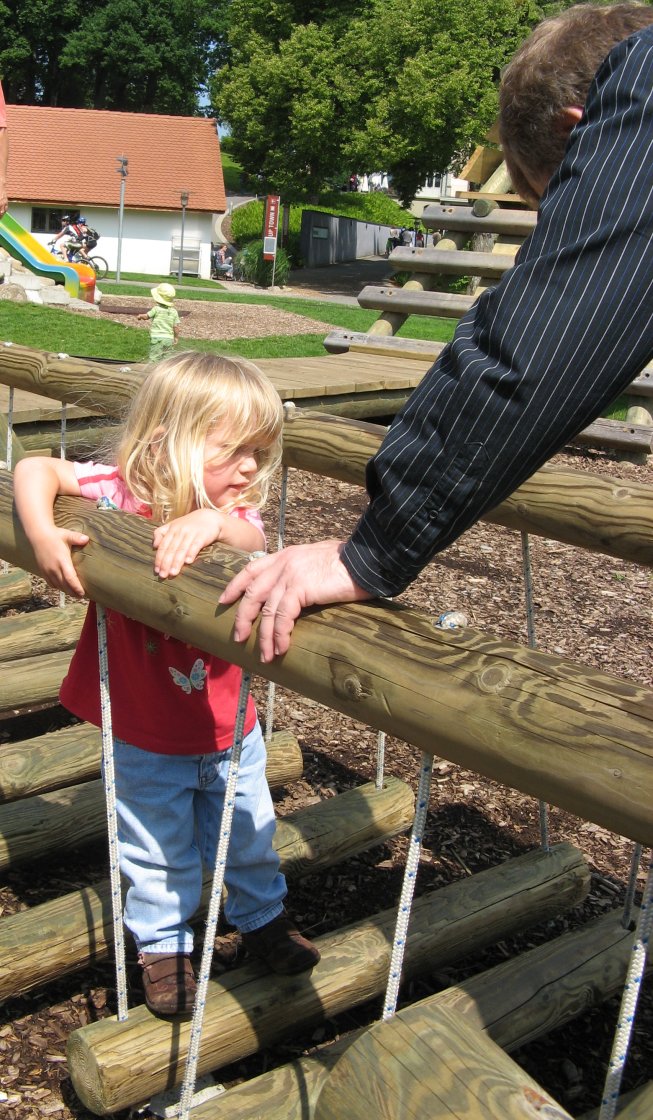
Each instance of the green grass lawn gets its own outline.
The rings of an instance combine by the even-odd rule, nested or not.
[[[115,323],[101,316],[87,315],[30,304],[16,304],[8,302],[0,302],[0,339],[33,348],[82,356],[113,359],[129,362],[143,361],[147,357],[149,342],[148,331]],[[217,292],[205,297],[212,301],[264,305],[322,321],[331,326],[354,331],[367,331],[377,317],[375,312],[332,302],[293,298],[235,295]],[[325,355],[321,333],[246,338],[227,341],[181,338],[181,345],[188,348],[227,354],[237,354],[254,359],[269,357],[304,357]],[[420,317],[412,317],[400,332],[408,336],[446,341],[453,335],[455,320]],[[126,292],[122,285],[117,287],[117,293]],[[143,294],[141,289],[130,294]]]

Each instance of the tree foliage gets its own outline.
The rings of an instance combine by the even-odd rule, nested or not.
[[[233,154],[250,174],[261,172],[267,186],[289,198],[320,190],[326,184],[342,181],[351,172],[389,171],[403,201],[409,201],[429,172],[446,169],[455,153],[482,139],[496,114],[498,73],[540,15],[540,8],[530,0],[346,0],[326,5],[297,0],[231,0],[228,62],[213,79],[212,92],[216,114],[231,127]]]
[[[198,109],[198,95],[218,61],[224,40],[227,0],[158,0],[157,5],[140,0],[19,0],[14,4],[0,3],[0,68],[6,100],[18,103],[193,115]]]

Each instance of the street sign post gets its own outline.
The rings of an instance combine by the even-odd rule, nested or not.
[[[280,196],[268,195],[265,202],[263,237],[263,259],[272,261],[272,286],[274,286],[274,278],[276,262],[277,242],[280,205]]]

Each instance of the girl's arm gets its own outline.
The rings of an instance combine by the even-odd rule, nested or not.
[[[88,535],[57,527],[52,512],[57,495],[80,496],[80,488],[71,462],[59,459],[40,457],[26,457],[18,462],[13,473],[15,505],[24,530],[33,549],[40,572],[50,585],[70,595],[82,598],[85,594],[72,562],[71,553],[72,547],[83,547],[89,540]]]
[[[260,530],[249,521],[209,508],[202,508],[160,526],[154,531],[153,546],[156,551],[154,566],[156,574],[161,578],[177,575],[183,566],[193,563],[202,548],[219,541],[231,547],[250,552],[262,550],[265,546],[264,537]]]

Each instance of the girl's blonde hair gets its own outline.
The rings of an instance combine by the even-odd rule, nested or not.
[[[205,440],[210,432],[219,427],[224,437],[224,461],[245,444],[255,450],[259,468],[250,485],[226,510],[237,504],[257,509],[265,503],[271,477],[280,460],[283,411],[280,399],[272,384],[254,364],[246,360],[188,351],[172,355],[158,363],[148,374],[133,399],[116,448],[116,463],[129,490],[137,499],[150,507],[155,521],[167,521],[201,507],[213,506],[206,493],[203,482]]]

